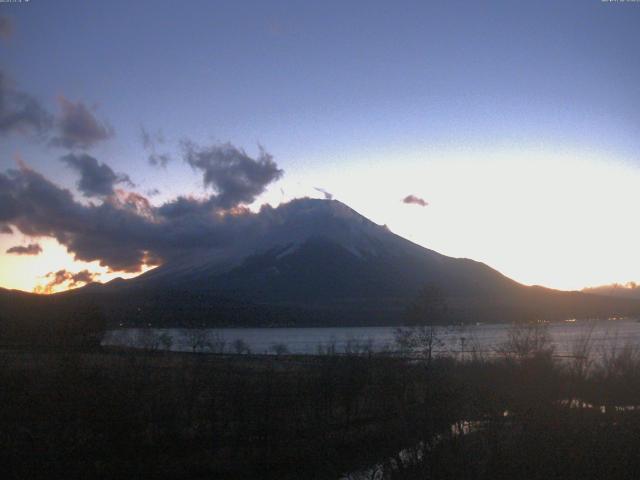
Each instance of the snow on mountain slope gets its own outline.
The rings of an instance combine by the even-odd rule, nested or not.
[[[236,230],[232,242],[224,241],[225,248],[205,249],[197,245],[190,251],[134,279],[110,283],[99,288],[82,288],[60,295],[77,298],[89,297],[98,304],[112,321],[134,324],[175,325],[284,326],[297,325],[392,325],[404,321],[408,307],[425,285],[437,285],[446,296],[451,322],[514,321],[548,318],[579,318],[640,313],[640,302],[521,285],[480,262],[448,257],[415,244],[372,222],[338,201],[299,199],[275,208],[265,207],[259,213],[237,218],[242,228]]]
[[[162,281],[174,283],[185,277],[204,275],[214,276],[238,266],[248,257],[261,254],[276,249],[281,249],[279,256],[285,256],[293,253],[303,244],[311,238],[324,238],[341,246],[356,256],[373,255],[392,245],[396,248],[404,242],[410,243],[393,234],[385,227],[377,225],[340,202],[333,200],[298,199],[273,209],[268,209],[259,213],[261,228],[254,230],[251,236],[240,237],[231,245],[221,249],[213,249],[206,252],[198,251],[175,259],[139,277],[136,282]]]
[[[340,202],[333,200],[298,199],[273,209],[265,209],[258,214],[260,227],[253,231],[253,236],[244,236],[227,248],[176,259],[130,282],[141,286],[204,289],[265,301],[311,301],[327,297],[346,298],[354,296],[411,295],[425,283],[437,283],[456,293],[471,293],[472,289],[484,290],[494,285],[498,288],[517,284],[484,265],[468,260],[447,257],[413,243],[392,233],[384,226],[377,225]]]

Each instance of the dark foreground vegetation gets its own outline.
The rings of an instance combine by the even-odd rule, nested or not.
[[[630,346],[610,351],[591,362],[589,337],[578,343],[572,359],[556,359],[545,332],[535,328],[515,329],[508,343],[492,356],[470,351],[456,358],[436,358],[429,354],[438,339],[433,330],[422,328],[398,336],[402,347],[420,347],[420,354],[413,358],[373,355],[364,348],[343,356],[328,350],[314,357],[193,354],[152,351],[77,349],[3,349],[0,356],[0,460],[4,478],[176,478],[193,479],[218,478],[337,479],[349,474],[350,478],[431,479],[599,479],[638,478],[640,468],[640,378],[640,353]]]

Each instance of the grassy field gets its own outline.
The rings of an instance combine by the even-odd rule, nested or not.
[[[337,478],[341,473],[369,465],[382,456],[392,454],[405,444],[402,420],[393,413],[404,393],[395,391],[398,380],[391,375],[392,362],[375,359],[335,357],[318,358],[228,356],[131,352],[63,352],[58,351],[3,351],[1,355],[0,432],[2,465],[9,466],[10,478],[44,478],[76,476],[87,478],[246,478]],[[409,400],[402,407],[411,407]]]
[[[534,349],[514,351],[493,359],[472,356],[462,360],[424,357],[412,360],[367,354],[302,356],[282,355],[263,356],[194,354],[122,350],[3,349],[0,353],[0,458],[5,478],[220,478],[337,479],[352,471],[352,478],[449,478],[464,479],[633,478],[640,470],[640,409],[640,354],[632,346],[612,352],[596,365],[581,357],[558,363],[541,344]]]

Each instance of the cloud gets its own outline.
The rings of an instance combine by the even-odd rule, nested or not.
[[[188,140],[183,142],[184,160],[195,169],[200,170],[203,174],[204,185],[213,189],[216,193],[214,203],[223,208],[228,208],[241,204],[251,204],[257,196],[264,192],[267,186],[283,176],[283,170],[279,169],[272,156],[261,147],[257,158],[251,158],[244,150],[240,149],[229,143],[212,145],[207,147],[201,147]]]
[[[55,185],[38,173],[23,165],[19,170],[9,170],[6,175],[0,174],[0,195],[10,199],[15,208],[8,220],[16,228],[23,233],[33,237],[43,236],[52,237],[65,246],[79,260],[90,261],[99,260],[102,265],[111,267],[116,270],[136,271],[143,262],[145,252],[134,245],[145,243],[140,238],[146,222],[136,214],[126,209],[119,209],[110,203],[83,205],[75,201],[70,192]]]
[[[37,243],[33,243],[35,244],[30,244],[26,246],[15,246],[8,249],[6,251],[7,254],[28,255],[39,255],[42,251],[42,247]]]
[[[55,135],[48,141],[52,145],[72,149],[88,149],[97,143],[113,136],[113,129],[103,122],[97,120],[92,111],[81,102],[74,103],[63,97],[59,98],[61,113],[57,119],[49,113],[35,97],[16,88],[15,83],[4,71],[0,69],[0,136],[12,133],[29,134],[34,134],[38,136],[49,136],[55,126]],[[0,16],[0,37],[9,29],[10,21],[5,17]]]
[[[42,106],[38,100],[28,94],[16,89],[13,83],[4,72],[0,69],[0,135],[5,135],[11,133],[31,134],[42,135],[48,132],[52,124],[52,117]]]
[[[323,188],[315,187],[314,188],[315,190],[323,194],[325,199],[328,200],[332,200],[334,195],[324,189]]]
[[[152,206],[144,196],[136,193],[116,191],[116,195],[105,197],[101,204],[77,202],[70,191],[56,185],[37,172],[24,165],[0,174],[0,222],[11,223],[14,228],[30,237],[53,237],[80,261],[96,261],[114,271],[139,272],[143,265],[154,265],[191,253],[234,245],[257,234],[264,225],[266,217],[254,214],[243,208],[221,209],[216,195],[201,199],[180,197],[157,207]]]
[[[12,37],[14,30],[13,20],[9,17],[4,15],[0,15],[0,38],[4,39],[8,39]]]
[[[59,99],[59,105],[61,110],[61,114],[57,121],[58,135],[52,138],[50,143],[55,146],[58,146],[70,149],[87,149],[98,143],[107,139],[113,136],[113,129],[106,124],[97,120],[92,111],[81,102],[74,103],[61,96]]]
[[[429,203],[423,199],[414,195],[408,195],[401,201],[406,204],[413,204],[425,207],[429,205]]]
[[[156,133],[150,133],[143,127],[141,127],[141,137],[144,149],[149,153],[148,158],[148,163],[153,166],[158,166],[164,168],[173,159],[167,152],[158,152],[158,145],[164,145],[165,141],[165,137],[161,131],[157,131]]]
[[[44,286],[37,286],[33,291],[37,293],[52,293],[55,287],[60,285],[67,284],[68,288],[73,288],[84,284],[91,283],[95,279],[97,275],[87,270],[86,269],[75,273],[70,272],[64,269],[62,269],[55,272],[50,272],[45,275],[45,278],[51,279]]]
[[[9,225],[0,225],[0,233],[3,234],[12,234],[13,232]]]
[[[101,203],[81,203],[75,200],[71,192],[56,185],[39,173],[22,164],[20,168],[0,173],[0,194],[11,200],[16,207],[10,217],[4,221],[23,234],[32,237],[53,237],[79,261],[96,262],[112,271],[139,272],[144,265],[156,265],[169,262],[178,262],[185,257],[205,257],[216,251],[225,253],[243,245],[251,249],[274,234],[274,229],[291,222],[295,223],[316,224],[316,212],[322,212],[323,202],[306,199],[292,201],[277,208],[265,205],[256,214],[240,204],[228,209],[220,208],[217,194],[202,198],[182,196],[158,206],[154,206],[141,194],[116,190],[115,195],[103,199]],[[70,278],[66,273],[53,272],[48,286],[41,287],[43,291],[51,290],[63,279],[68,282]]]
[[[78,187],[85,197],[106,196],[110,196],[114,194],[114,185],[123,183],[134,186],[127,174],[116,173],[107,165],[103,163],[99,163],[94,157],[86,154],[67,154],[60,159],[80,174],[80,179],[77,184]]]
[[[203,170],[206,184],[215,187],[216,193],[201,197],[180,196],[157,206],[152,205],[144,195],[115,187],[119,184],[131,182],[126,175],[117,173],[90,155],[82,153],[64,155],[61,160],[81,174],[77,186],[84,196],[97,198],[89,203],[77,201],[68,189],[60,187],[22,162],[18,162],[18,168],[0,172],[0,225],[11,225],[13,230],[34,238],[49,237],[56,239],[77,261],[96,262],[112,271],[139,272],[144,265],[157,265],[189,254],[233,247],[249,238],[258,238],[267,226],[277,220],[272,207],[263,207],[258,215],[243,205],[253,201],[271,181],[281,176],[282,172],[271,156],[261,149],[258,159],[251,158],[243,151],[230,145],[201,148],[189,143],[185,148],[187,159],[195,168]]]
[[[170,155],[165,153],[154,153],[149,153],[148,160],[149,164],[153,166],[158,166],[166,169],[166,165],[171,161]]]

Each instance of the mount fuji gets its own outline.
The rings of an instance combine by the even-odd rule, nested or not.
[[[486,265],[469,259],[449,257],[415,244],[379,226],[337,200],[298,199],[258,214],[260,226],[222,249],[188,252],[134,279],[113,281],[103,285],[95,284],[52,296],[68,303],[80,299],[97,303],[111,321],[124,324],[164,326],[195,325],[256,326],[385,325],[401,324],[406,320],[405,312],[425,285],[435,285],[446,295],[450,322],[490,322],[630,315],[640,313],[640,302],[519,284]]]

